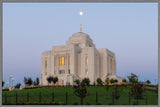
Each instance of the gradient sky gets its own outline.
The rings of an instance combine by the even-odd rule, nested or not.
[[[97,48],[106,48],[110,50],[115,53],[116,57],[117,69],[117,75],[126,78],[130,73],[134,73],[139,76],[139,80],[149,80],[155,84],[155,79],[158,79],[158,3],[4,3],[3,6],[3,79],[5,83],[9,81],[9,75],[13,75],[15,79],[14,84],[20,82],[22,85],[23,83],[24,76],[28,77],[32,77],[32,79],[36,79],[36,77],[41,77],[41,58],[42,52],[47,50],[51,50],[52,46],[61,45],[65,45],[65,43],[72,34],[80,31],[80,24],[82,24],[82,32],[89,34]],[[80,10],[84,12],[83,16],[79,15]]]

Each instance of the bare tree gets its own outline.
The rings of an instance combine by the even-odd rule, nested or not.
[[[74,86],[74,94],[79,97],[81,98],[81,105],[83,105],[83,100],[87,95],[87,90],[86,85],[82,82],[80,81],[75,83],[80,83]]]

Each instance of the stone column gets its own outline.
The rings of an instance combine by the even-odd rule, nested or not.
[[[112,69],[113,71],[112,66],[112,58],[110,58],[110,75],[112,75]]]
[[[97,66],[96,64],[97,67],[96,73],[96,77],[97,79],[100,75],[99,70],[99,64],[100,66],[99,61],[99,56],[97,54],[96,59],[97,64],[96,62]]]
[[[56,70],[57,68],[56,64],[58,64],[56,62],[57,58],[56,60],[56,55],[54,55],[54,61],[53,59],[54,62],[53,67],[54,65],[53,69],[54,67],[53,72],[53,74],[56,74]]]
[[[114,75],[116,75],[116,59],[114,57]]]
[[[108,56],[108,72],[106,72],[110,74],[110,56]]]
[[[114,75],[114,59],[112,57],[112,73],[110,74]]]
[[[65,73],[68,74],[68,54],[66,52],[65,57]]]
[[[57,62],[56,60],[57,65],[56,74],[58,74],[59,70],[59,55],[56,55],[56,58]]]
[[[55,71],[55,57],[54,53],[51,53],[51,71],[52,77],[55,73],[54,74]],[[53,51],[52,50],[52,52],[53,52]]]
[[[70,71],[71,74],[75,74],[76,70],[75,72],[76,68],[76,55],[75,46],[73,46],[73,49],[71,51],[71,55],[70,56],[71,60]]]

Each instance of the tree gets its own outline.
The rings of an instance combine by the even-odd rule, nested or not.
[[[131,89],[131,95],[134,96],[135,99],[141,99],[143,96],[142,95],[145,90],[145,88],[144,88],[142,83],[138,82],[134,83],[133,82]]]
[[[74,81],[77,85],[80,85],[80,80],[78,79]]]
[[[32,85],[33,82],[30,76],[29,78],[24,77],[24,83],[30,85],[28,86]]]
[[[116,79],[114,79],[114,83],[117,83],[119,81]]]
[[[107,74],[105,81],[106,85],[109,85],[109,80],[110,82],[109,78],[109,74]]]
[[[58,77],[53,77],[53,81],[54,85],[58,80]]]
[[[122,82],[127,82],[126,79],[122,79]]]
[[[145,82],[148,84],[152,83],[148,80]]]
[[[78,83],[77,81],[76,83],[77,85],[74,86],[74,94],[79,97],[81,98],[81,106],[83,103],[83,97],[84,99],[87,95],[87,89],[85,84],[84,86],[84,83],[80,81],[78,85]]]
[[[138,82],[138,76],[132,73],[130,74],[132,75],[128,76],[127,77],[129,81],[129,82],[133,83]]]
[[[24,78],[24,84],[27,84],[28,82],[28,80],[25,76]]]
[[[4,86],[5,82],[3,80],[2,83],[2,88]]]
[[[49,82],[50,84],[53,80],[53,78],[54,77],[51,76],[47,77],[48,84]]]
[[[109,89],[109,74],[107,74],[106,77],[105,81],[106,87],[107,92]]]
[[[36,85],[39,85],[39,78],[37,76],[36,81]]]
[[[33,82],[34,86],[36,86],[37,85],[36,81]]]
[[[120,97],[122,93],[123,89],[123,88],[118,85],[114,85],[116,86],[113,86],[113,88],[112,92],[113,96],[116,100],[116,103],[117,105],[117,101]]]
[[[129,82],[133,83],[131,85],[131,95],[136,99],[140,99],[144,96],[142,96],[143,92],[145,92],[145,88],[143,83],[139,82],[138,81],[138,76],[132,73],[130,74],[132,75],[128,76],[127,77],[129,81]]]
[[[103,83],[101,79],[102,78],[97,78],[97,80],[96,80],[98,85],[102,85]]]
[[[110,82],[111,84],[115,82],[114,79],[111,79]]]
[[[32,85],[33,82],[30,76],[28,79],[28,82],[29,86]]]
[[[17,83],[15,86],[16,89],[19,89],[21,85],[20,83]]]
[[[35,79],[33,83],[34,85],[35,86],[39,85],[39,78],[37,76],[36,81]]]
[[[82,84],[86,85],[87,86],[91,85],[90,84],[90,82],[89,78],[85,78],[82,80]]]

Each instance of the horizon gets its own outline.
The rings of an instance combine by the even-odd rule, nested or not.
[[[137,78],[141,81],[145,80],[150,80],[152,84],[158,84],[158,3],[33,3],[3,3],[3,73],[3,81],[5,81],[4,88],[9,81],[9,77],[11,74],[15,78],[14,85],[17,83],[24,85],[23,81],[24,77],[31,77],[34,81],[38,76],[40,80],[41,74],[41,56],[43,51],[51,50],[52,46],[64,45],[69,38],[72,34],[80,31],[80,24],[82,24],[82,32],[87,33],[90,37],[97,48],[106,48],[110,50],[115,53],[117,66],[116,75],[122,77],[127,78],[132,73],[136,74],[140,78]],[[78,13],[82,10],[83,14],[81,17]]]

